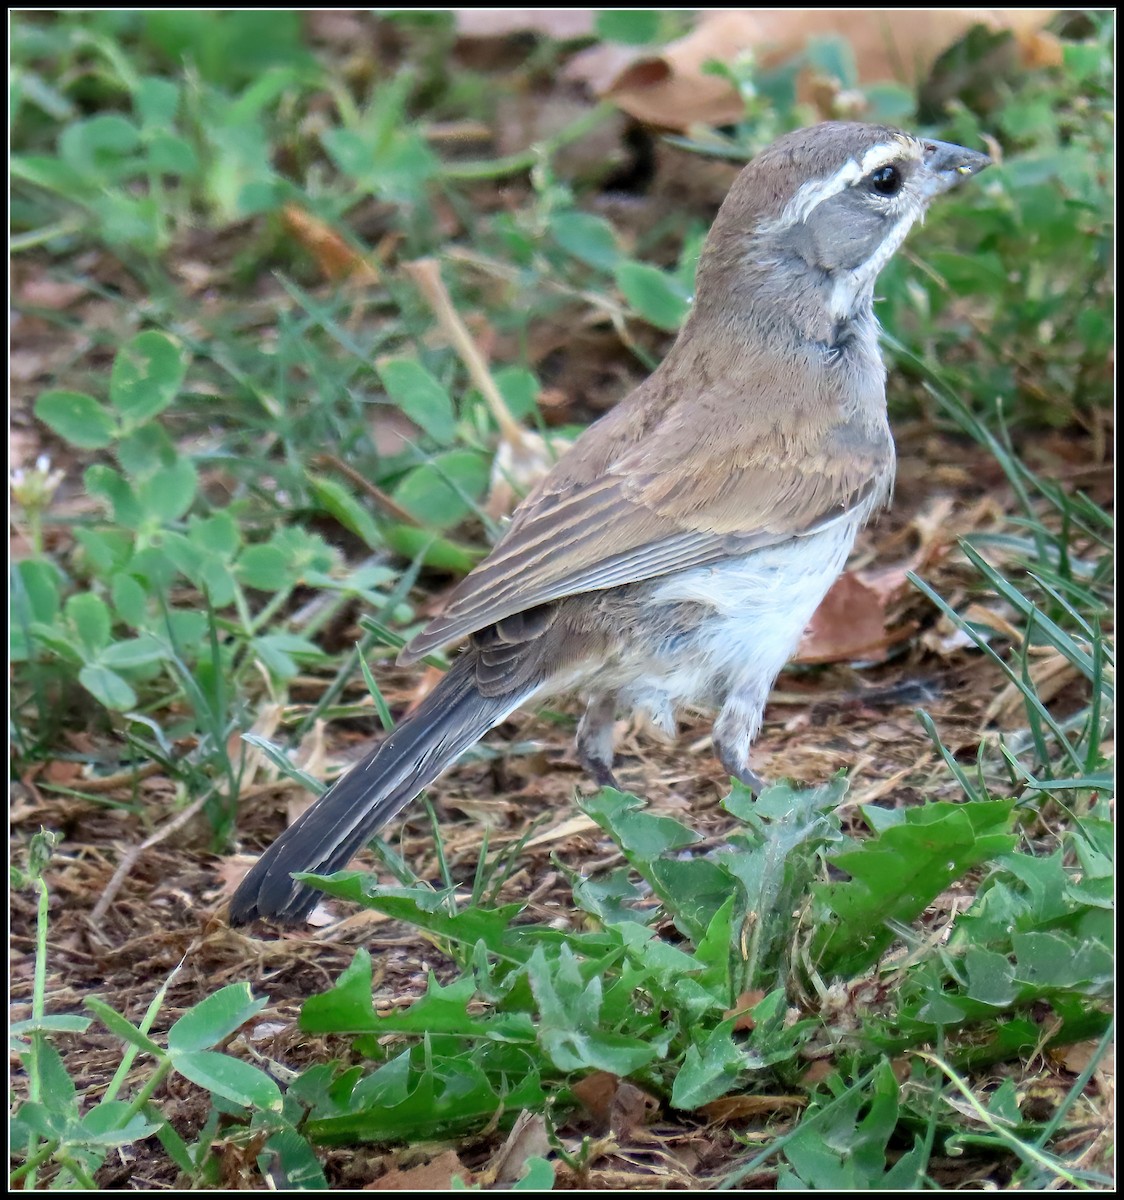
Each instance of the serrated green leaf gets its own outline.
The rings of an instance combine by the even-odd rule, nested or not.
[[[1012,850],[1015,839],[1009,832],[1013,801],[982,801],[962,804],[938,803],[902,810],[902,823],[884,824],[877,836],[862,843],[857,849],[835,855],[832,862],[852,877],[848,882],[816,885],[817,899],[832,915],[820,921],[814,952],[823,969],[844,974],[857,973],[876,960],[893,939],[890,922],[911,923],[938,894],[974,866]]]
[[[734,1086],[741,1071],[750,1065],[745,1053],[733,1042],[734,1019],[722,1022],[688,1047],[682,1065],[677,1073],[672,1087],[671,1102],[675,1108],[691,1111],[708,1102],[726,1095]]]
[[[610,788],[604,788],[592,796],[582,798],[581,807],[597,824],[616,839],[624,850],[640,859],[651,860],[662,854],[682,849],[700,841],[699,835],[674,819],[657,816],[644,811],[645,802],[633,795],[618,792]]]
[[[1028,983],[1039,989],[1053,987],[1067,989],[1091,985],[1095,988],[1108,986],[1114,976],[1113,956],[1108,949],[1093,941],[1081,942],[1067,934],[1052,932],[1027,932],[1012,934],[1012,943],[1016,959],[1015,977],[1018,981]]]
[[[598,974],[584,980],[577,958],[564,942],[559,948],[557,958],[548,959],[541,946],[535,948],[527,964],[528,977],[540,1014],[537,1032],[540,1043],[558,1069],[564,1071],[599,1069],[626,1076],[654,1061],[665,1051],[668,1038],[639,1038],[604,1028],[600,1019],[603,985]]]
[[[395,1010],[380,1016],[373,1007],[370,955],[361,950],[331,990],[307,1000],[301,1012],[300,1028],[321,1033],[393,1033],[442,1034],[534,1043],[535,1031],[527,1013],[494,1014],[484,1017],[469,1016],[467,1009],[477,990],[472,975],[466,975],[444,988],[431,974],[425,995],[404,1011]]]
[[[1005,1007],[1013,1002],[1019,991],[1014,982],[1014,967],[1003,954],[981,949],[974,948],[966,951],[964,963],[968,978],[967,993],[970,998],[997,1007]]]
[[[521,908],[518,904],[504,905],[492,910],[471,905],[455,913],[449,913],[447,894],[425,888],[371,887],[364,884],[369,877],[357,872],[342,872],[326,882],[319,877],[317,885],[327,893],[382,912],[396,920],[401,920],[439,936],[470,946],[482,940],[492,952],[512,956],[516,949],[507,938],[508,927]]]

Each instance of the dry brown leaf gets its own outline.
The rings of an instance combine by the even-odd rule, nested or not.
[[[1071,682],[1079,677],[1078,668],[1062,653],[1056,652],[1047,657],[1031,664],[1028,670],[1035,692],[1042,703],[1047,704]],[[1014,682],[1008,682],[989,705],[984,714],[985,724],[997,720],[1005,720],[1023,709],[1025,702],[1023,689]]]
[[[87,294],[89,289],[83,284],[58,280],[40,275],[35,275],[24,280],[18,288],[14,300],[17,305],[57,311],[67,308],[77,300]]]
[[[539,33],[558,40],[567,40],[589,36],[594,33],[596,17],[594,10],[558,9],[544,10],[482,9],[454,10],[456,29],[460,36],[473,39],[501,38],[520,33]]]
[[[963,619],[973,624],[981,625],[992,630],[1011,641],[1017,648],[1023,644],[1023,633],[1002,614],[994,611],[979,603],[975,602],[970,604],[963,614]]]
[[[345,281],[361,285],[371,285],[379,283],[379,273],[369,260],[355,249],[322,219],[295,204],[284,205],[282,213],[284,224],[302,246],[310,252],[327,280],[333,282]]]
[[[1025,65],[1039,65],[1059,52],[1042,30],[1053,14],[1052,10],[857,10],[714,10],[704,13],[692,33],[666,46],[660,54],[599,45],[576,56],[566,68],[566,77],[588,83],[597,94],[610,97],[623,111],[651,125],[686,132],[692,124],[725,125],[741,117],[744,105],[733,87],[726,81],[703,70],[713,60],[728,64],[750,51],[762,69],[776,66],[803,50],[809,37],[842,36],[853,50],[860,84],[897,80],[910,85],[923,81],[939,54],[976,24],[1014,32]],[[817,81],[806,71],[800,87],[802,101],[815,100]]]
[[[801,1078],[801,1082],[809,1089],[828,1078],[836,1069],[834,1061],[825,1058],[814,1061]]]
[[[649,1123],[659,1111],[660,1105],[656,1097],[627,1080],[621,1080],[610,1103],[609,1114],[609,1125],[612,1133],[621,1144],[632,1141],[636,1131]]]
[[[569,818],[558,825],[537,835],[526,843],[527,849],[564,840],[577,835],[595,831],[599,828],[596,822],[584,815],[578,815]]]
[[[471,1182],[471,1174],[463,1165],[455,1151],[447,1150],[428,1163],[402,1170],[392,1166],[384,1175],[363,1190],[451,1191],[453,1178],[457,1178],[466,1183]]]
[[[1082,1074],[1089,1066],[1097,1052],[1098,1043],[1090,1040],[1052,1050],[1048,1056],[1070,1073],[1076,1075]],[[1110,1075],[1114,1072],[1114,1054],[1111,1048],[1101,1059],[1099,1067],[1100,1072]]]
[[[654,1096],[628,1081],[608,1072],[597,1071],[579,1081],[573,1088],[573,1093],[582,1105],[599,1124],[608,1127],[618,1142],[625,1143],[631,1141],[636,1131],[646,1125],[659,1110],[659,1102]]]
[[[620,1080],[616,1075],[603,1071],[596,1071],[578,1081],[571,1090],[574,1096],[586,1111],[601,1124],[608,1127],[611,1104]]]
[[[885,659],[891,646],[909,636],[916,627],[916,622],[910,622],[893,631],[887,630],[886,617],[888,603],[901,591],[892,591],[885,582],[868,583],[861,572],[846,571],[832,586],[807,627],[793,661],[808,664],[861,660],[877,662]],[[904,586],[904,569],[900,575]],[[875,576],[885,576],[881,570]]]
[[[516,1182],[526,1174],[528,1160],[534,1157],[546,1157],[552,1149],[542,1114],[525,1111],[520,1113],[503,1145],[485,1171],[479,1173],[478,1181],[486,1187],[496,1184],[509,1185]]]
[[[700,1110],[711,1124],[724,1124],[732,1121],[771,1115],[781,1110],[800,1108],[807,1104],[807,1097],[795,1095],[738,1095],[722,1097],[702,1105]]]
[[[45,782],[58,786],[78,787],[82,781],[83,765],[77,762],[57,759],[53,759],[47,763],[42,773],[42,777]]]
[[[230,735],[227,740],[227,752],[232,761],[238,761],[239,756],[244,752],[245,758],[242,776],[242,786],[244,790],[258,777],[258,771],[268,765],[267,778],[276,779],[279,772],[269,761],[263,752],[251,744],[243,742],[241,730]],[[272,738],[280,724],[284,707],[275,703],[267,703],[262,706],[249,732],[267,740]]]
[[[409,703],[403,715],[403,719],[412,715],[444,676],[445,672],[436,666],[427,665],[413,692]]]
[[[763,1000],[766,994],[763,989],[754,989],[742,993],[737,999],[733,1007],[724,1013],[724,1019],[735,1018],[734,1031],[750,1031],[756,1026],[750,1010]]]

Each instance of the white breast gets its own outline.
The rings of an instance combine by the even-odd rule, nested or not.
[[[791,539],[715,565],[694,569],[659,581],[649,599],[653,605],[690,603],[702,606],[690,628],[673,630],[659,645],[649,646],[644,662],[631,664],[637,672],[626,692],[637,707],[652,708],[656,692],[663,696],[663,705],[719,703],[731,691],[748,684],[767,690],[793,653],[804,630],[823,597],[843,568],[866,513],[855,512],[813,535]]]

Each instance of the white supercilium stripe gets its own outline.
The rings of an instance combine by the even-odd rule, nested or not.
[[[773,226],[777,230],[804,222],[815,208],[824,201],[840,193],[873,171],[900,159],[908,150],[908,144],[901,140],[890,143],[881,143],[871,147],[865,152],[861,160],[850,159],[828,179],[812,180],[799,187]]]

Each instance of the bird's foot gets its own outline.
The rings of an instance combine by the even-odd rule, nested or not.
[[[595,784],[600,788],[608,787],[618,791],[622,790],[609,764],[601,762],[583,761],[582,765]]]
[[[764,790],[770,786],[769,782],[747,767],[732,773],[733,776],[753,793],[755,797],[760,795]]]

